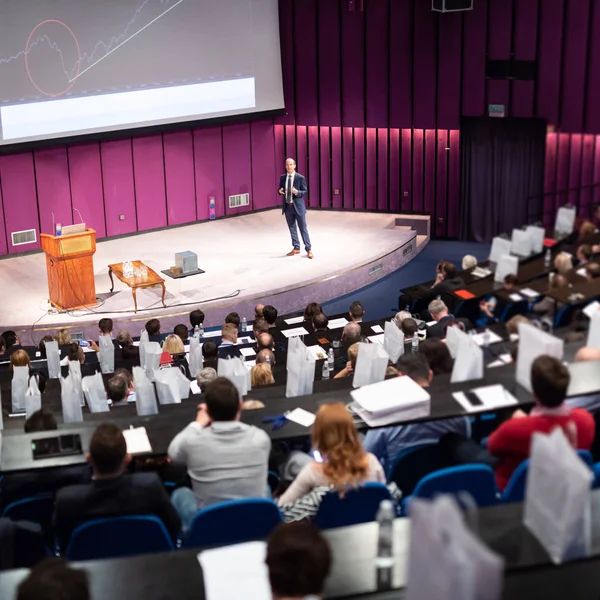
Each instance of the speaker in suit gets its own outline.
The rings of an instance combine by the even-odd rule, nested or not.
[[[296,167],[296,162],[289,157],[286,161],[286,172],[280,176],[278,193],[283,197],[282,212],[285,216],[290,231],[293,247],[292,251],[287,255],[290,256],[300,253],[300,243],[297,230],[299,227],[308,258],[313,258],[313,254],[311,250],[311,244],[306,222],[306,207],[304,199],[308,191],[305,177],[295,171]]]

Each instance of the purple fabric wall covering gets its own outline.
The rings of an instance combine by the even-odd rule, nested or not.
[[[506,60],[510,58],[512,37],[512,0],[489,0],[489,21],[495,25],[489,29],[488,46],[488,58],[494,60]],[[488,80],[487,85],[487,100],[488,104],[502,104],[509,107],[510,97],[510,92],[509,81],[492,80]]]
[[[388,150],[390,147],[390,142],[388,138],[389,129],[377,129],[377,142],[378,146],[377,151],[377,208],[380,210],[387,210],[389,198],[388,187],[388,174],[390,170],[389,163]]]
[[[468,12],[464,15],[463,28],[462,93],[462,114],[466,116],[483,116],[485,109],[486,83],[485,76],[486,69],[487,27],[487,2],[479,2],[474,5],[474,10]]]
[[[285,150],[286,154],[285,159],[290,158],[296,160],[297,156],[296,135],[296,128],[292,125],[285,125]],[[285,161],[283,166],[285,167]]]
[[[280,41],[284,99],[286,114],[280,116],[275,119],[275,123],[288,125],[294,123],[295,107],[294,82],[294,69],[295,65],[294,56],[294,45],[293,38],[294,34],[293,17],[293,0],[279,0]]]
[[[589,9],[589,0],[569,0],[566,4],[566,24],[563,62],[566,66],[562,73],[562,80],[561,132],[582,132],[584,123],[584,99],[585,95],[587,40]]]
[[[436,53],[437,47],[436,43],[438,19],[438,13],[432,12],[430,3],[417,1],[414,10],[414,51],[413,58],[414,128],[435,128],[436,118],[436,78],[437,60]]]
[[[318,67],[317,52],[317,11],[316,6],[317,0],[295,0],[294,5],[294,57],[295,99],[296,105],[295,109],[296,123],[302,125],[318,125],[317,106]]]
[[[107,235],[111,236],[132,233],[137,230],[137,217],[135,191],[133,173],[132,150],[131,140],[125,140],[109,141],[101,143],[101,155]],[[120,215],[124,215],[124,220],[120,220]]]
[[[446,149],[448,146],[448,130],[437,130],[437,154],[435,180],[437,185],[435,207],[436,205],[436,218],[432,230],[436,235],[443,236],[447,217],[446,197],[447,189],[446,185],[449,153]]]
[[[412,141],[413,131],[410,129],[401,129],[401,210],[411,210],[412,202]]]
[[[40,224],[41,232],[54,235],[53,221],[65,225],[81,222],[78,213],[73,214],[71,203],[71,198],[66,147],[57,148],[36,150],[34,154],[34,161]]]
[[[581,186],[590,186],[593,181],[594,147],[594,136],[589,134],[583,136],[581,163],[582,167],[581,172]],[[591,189],[582,189],[580,195],[579,202],[584,212],[588,211],[591,204],[592,194]]]
[[[354,180],[353,176],[354,170],[353,133],[353,129],[345,126],[342,130],[343,164],[343,175],[342,198],[344,209],[353,209],[354,185]]]
[[[332,199],[332,204],[333,208],[340,209],[342,208],[342,198],[341,194],[343,182],[342,175],[342,138],[341,127],[331,127],[331,177]],[[338,194],[335,194],[334,190],[338,190]]]
[[[320,163],[320,206],[324,208],[330,208],[332,204],[331,175],[331,162],[330,133],[329,128],[319,128],[319,141]]]
[[[165,133],[163,137],[164,141],[164,155],[168,225],[174,225],[192,222],[196,220],[196,202],[193,141],[193,132],[189,130],[175,133]],[[144,203],[144,199],[140,197],[140,203]]]
[[[342,125],[346,126],[361,127],[365,126],[364,103],[365,88],[364,39],[364,14],[360,11],[349,12],[343,3],[341,13],[341,87],[342,109]]]
[[[559,134],[558,139],[557,166],[557,188],[559,192],[557,195],[555,209],[564,204],[568,201],[568,194],[563,191],[568,188],[570,153],[571,146],[570,143],[570,136],[567,134]]]
[[[435,208],[435,174],[436,152],[436,130],[425,130],[425,154],[424,175],[423,210],[433,215]]]
[[[365,4],[366,38],[366,64],[365,73],[366,95],[366,127],[388,127],[388,94],[389,84],[388,80],[389,48],[390,39],[389,32],[388,4],[387,0],[372,0]],[[395,77],[400,74],[394,73]]]
[[[276,161],[275,139],[272,121],[253,121],[251,125],[252,184],[253,196],[253,209],[260,209],[278,205],[281,199],[277,194],[279,172],[281,161]],[[306,136],[303,141],[306,147]]]
[[[312,126],[308,128],[308,146],[309,160],[308,183],[309,191],[308,206],[316,207],[320,206],[320,166],[319,143],[319,127]]]
[[[559,93],[560,89],[563,4],[563,0],[554,0],[550,2],[544,1],[540,3],[540,23],[538,53],[538,72],[536,92],[537,116],[548,119],[551,124],[558,124],[559,118]]]
[[[303,174],[307,173],[308,162],[307,145],[307,127],[301,126],[296,127],[296,140],[297,154],[296,158],[297,166],[297,171]]]
[[[460,127],[460,100],[461,90],[460,86],[461,62],[462,18],[461,13],[449,13],[444,15],[439,20],[438,70],[437,93],[437,127],[451,129]]]
[[[531,118],[533,114],[534,95],[535,87],[533,82],[529,81],[515,81],[512,82],[512,87],[510,101],[511,114],[515,117],[526,118]]]
[[[460,153],[459,150],[460,134],[458,130],[452,130],[450,133],[450,151],[448,185],[448,192],[447,196],[448,202],[447,231],[449,236],[456,237],[459,232],[459,204],[460,167],[459,162]]]
[[[165,181],[165,167],[163,153],[163,138],[160,134],[151,136],[133,139],[133,160],[134,180],[137,199],[137,221],[139,230],[144,230],[167,226],[167,211]]]
[[[593,182],[596,183],[600,182],[600,136],[596,136],[595,141],[595,150],[594,154],[595,158],[594,165]],[[600,186],[593,187],[593,206],[600,204]]]
[[[407,1],[403,2],[391,2],[390,9],[389,80],[389,107],[390,127],[399,128],[412,128],[412,104],[413,100],[412,79],[411,75],[413,59],[413,38],[412,15],[413,11],[412,2]]]
[[[341,115],[341,100],[340,95],[341,85],[340,64],[341,60],[340,51],[340,0],[318,0],[317,6],[318,12],[318,96],[319,122],[338,127],[342,124]]]
[[[366,208],[372,210],[377,209],[377,130],[374,128],[366,128]]]
[[[600,112],[597,107],[600,106],[600,0],[592,0],[591,5],[591,14],[589,44],[587,82],[588,89],[586,106],[585,121],[586,132],[600,134]]]
[[[223,128],[223,159],[225,211],[227,215],[244,213],[252,211],[253,196],[251,183],[252,179],[252,169],[250,135],[250,128],[249,123],[236,123]],[[248,207],[229,208],[229,196],[250,193],[250,203]]]
[[[553,211],[556,203],[556,194],[552,193],[556,191],[557,169],[558,141],[558,134],[554,133],[549,133],[546,137],[545,172],[544,183],[544,202],[543,206],[544,214],[544,225],[549,226],[552,221],[551,211]]]
[[[217,217],[225,216],[225,204],[223,183],[222,134],[222,127],[214,127],[194,130],[194,152],[197,214],[199,219],[209,219],[209,197],[215,197],[215,213]]]
[[[514,22],[513,45],[514,57],[519,60],[536,60],[537,34],[538,0],[521,0],[514,3],[513,11],[515,11]],[[512,84],[511,97],[511,112],[513,116],[527,118],[533,116],[533,108],[535,87],[532,81],[520,81],[514,80]]]
[[[581,164],[582,142],[582,135],[580,134],[570,135],[570,160],[569,171],[568,188],[578,188],[581,184]],[[569,202],[575,206],[579,204],[579,190],[570,192],[568,196]]]
[[[400,129],[394,128],[389,130],[389,209],[392,211],[400,211],[401,186],[400,146]]]
[[[423,185],[424,153],[424,130],[420,129],[414,129],[413,134],[412,172],[412,179],[411,210],[423,211],[424,207],[423,198]]]
[[[354,208],[359,209],[365,209],[365,175],[364,171],[365,151],[365,132],[364,128],[355,128],[354,133]]]
[[[8,254],[8,249],[6,237],[6,231],[5,226],[3,204],[2,191],[2,187],[0,184],[0,256],[3,255]]]
[[[72,205],[79,209],[88,227],[95,229],[97,239],[106,237],[106,227],[103,188],[100,154],[100,143],[94,143],[72,146],[68,148],[68,159],[71,189]]]

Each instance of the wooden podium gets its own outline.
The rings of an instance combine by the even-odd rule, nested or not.
[[[97,305],[95,289],[95,283],[93,263],[93,255],[96,250],[96,241],[95,230],[87,229],[83,232],[57,236],[41,234],[41,244],[46,256],[49,294],[50,302],[60,310],[73,309]]]

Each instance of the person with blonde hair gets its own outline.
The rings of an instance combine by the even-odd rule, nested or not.
[[[41,373],[32,369],[30,357],[26,351],[22,349],[20,349],[13,352],[10,356],[10,366],[11,372],[16,367],[28,367],[29,371],[29,377],[35,377],[36,381],[37,381],[40,392],[43,393],[45,388],[46,382],[45,376]]]
[[[161,366],[169,364],[173,367],[179,368],[188,379],[192,379],[189,369],[189,365],[185,355],[185,348],[183,342],[179,336],[174,334],[168,335],[163,344],[162,353],[160,362]]]
[[[71,335],[68,329],[62,328],[57,331],[54,339],[58,342],[59,346],[62,345],[67,345],[72,343]]]
[[[254,387],[258,386],[271,385],[275,383],[270,364],[266,362],[260,363],[254,365],[251,370],[251,386]]]
[[[558,273],[563,275],[572,270],[573,266],[572,260],[570,255],[564,252],[561,252],[556,255],[554,262],[554,267]]]
[[[359,437],[351,416],[343,403],[323,404],[319,409],[312,430],[312,447],[321,454],[323,462],[313,461],[305,465],[290,486],[279,499],[279,505],[291,504],[318,486],[330,485],[342,495],[349,488],[358,486],[366,482],[378,482],[385,483],[385,476],[382,466],[374,455],[365,451]]]
[[[174,334],[169,334],[166,338],[164,342],[162,350],[173,356],[174,355],[181,354],[185,353],[185,349],[184,344],[182,340],[179,336]]]

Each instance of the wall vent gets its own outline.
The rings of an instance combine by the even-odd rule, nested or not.
[[[229,208],[236,208],[249,205],[249,193],[244,193],[246,194],[242,194],[229,196]]]
[[[34,229],[26,230],[14,232],[11,233],[12,243],[13,246],[17,246],[22,245],[29,244],[37,242],[37,237],[35,228]]]

